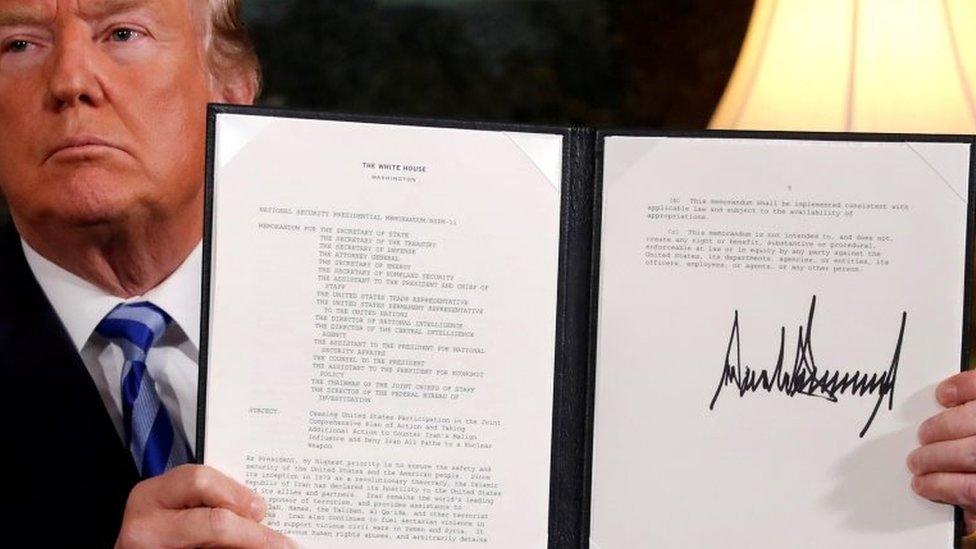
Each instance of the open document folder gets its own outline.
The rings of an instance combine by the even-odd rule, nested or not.
[[[427,548],[681,548],[697,546],[707,532],[720,532],[725,547],[946,548],[954,546],[954,510],[912,495],[905,463],[918,423],[938,410],[931,389],[962,365],[972,140],[958,137],[808,134],[600,132],[578,129],[356,117],[213,105],[210,117],[201,418],[198,446],[202,459],[261,492],[271,502],[267,523],[310,547]]]

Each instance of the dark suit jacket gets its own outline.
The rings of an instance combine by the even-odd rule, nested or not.
[[[132,459],[116,431],[93,382],[65,330],[26,263],[18,236],[10,223],[0,223],[0,420],[3,426],[0,447],[1,474],[0,521],[13,534],[32,542],[11,545],[27,547],[111,547],[115,541],[128,492],[139,479]]]

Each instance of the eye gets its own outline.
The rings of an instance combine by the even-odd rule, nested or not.
[[[13,40],[4,45],[3,50],[5,52],[16,53],[20,53],[28,50],[31,45],[30,41],[24,40]]]
[[[137,39],[143,36],[142,33],[134,29],[126,27],[121,27],[111,31],[110,36],[110,40],[116,42],[129,42]]]

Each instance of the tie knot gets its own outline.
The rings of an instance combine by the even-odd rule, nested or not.
[[[137,302],[117,305],[97,326],[95,330],[101,336],[114,342],[121,346],[126,361],[143,362],[148,351],[163,334],[172,318],[160,308],[149,302]]]

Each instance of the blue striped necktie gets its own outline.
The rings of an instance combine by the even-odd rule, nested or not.
[[[150,350],[163,334],[172,319],[163,310],[148,302],[119,304],[97,325],[95,332],[121,347],[124,357],[121,385],[123,416],[124,440],[142,477],[147,478],[161,474],[173,467],[186,463],[191,453],[182,430],[173,424],[155,389],[155,384],[146,367],[146,358]]]

